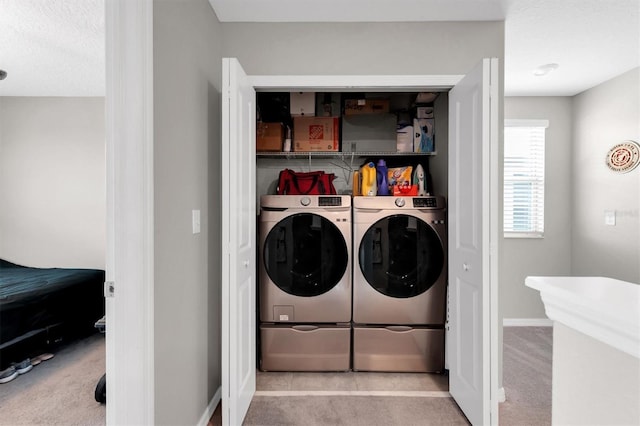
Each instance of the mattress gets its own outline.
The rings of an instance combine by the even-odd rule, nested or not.
[[[0,365],[4,366],[12,362],[18,362],[20,357],[27,356],[29,351],[43,349],[37,347],[68,340],[95,332],[94,323],[104,315],[103,285],[105,276],[104,270],[92,269],[48,268],[37,268],[18,265],[0,258]]]

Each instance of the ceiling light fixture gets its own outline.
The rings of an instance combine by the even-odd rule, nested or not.
[[[532,73],[536,76],[544,76],[548,74],[552,71],[556,70],[559,66],[557,63],[550,63],[548,64],[542,65],[537,68]]]
[[[0,70],[0,80],[4,80],[7,76],[7,72],[3,70]]]

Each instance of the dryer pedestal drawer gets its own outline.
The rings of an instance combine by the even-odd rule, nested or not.
[[[265,371],[346,371],[350,369],[350,324],[340,325],[299,325],[261,324],[260,328],[261,342],[261,355],[260,370]]]
[[[438,372],[444,370],[444,329],[420,328],[405,326],[373,327],[359,327],[354,324],[353,349],[353,371],[415,372]]]

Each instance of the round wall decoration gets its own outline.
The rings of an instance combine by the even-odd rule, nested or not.
[[[607,165],[612,171],[623,173],[629,172],[637,166],[640,160],[640,146],[636,141],[627,140],[612,147],[607,154]]]

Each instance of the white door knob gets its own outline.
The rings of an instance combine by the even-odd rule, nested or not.
[[[469,265],[467,263],[463,263],[462,266],[462,267],[464,271],[468,271],[469,269]]]

